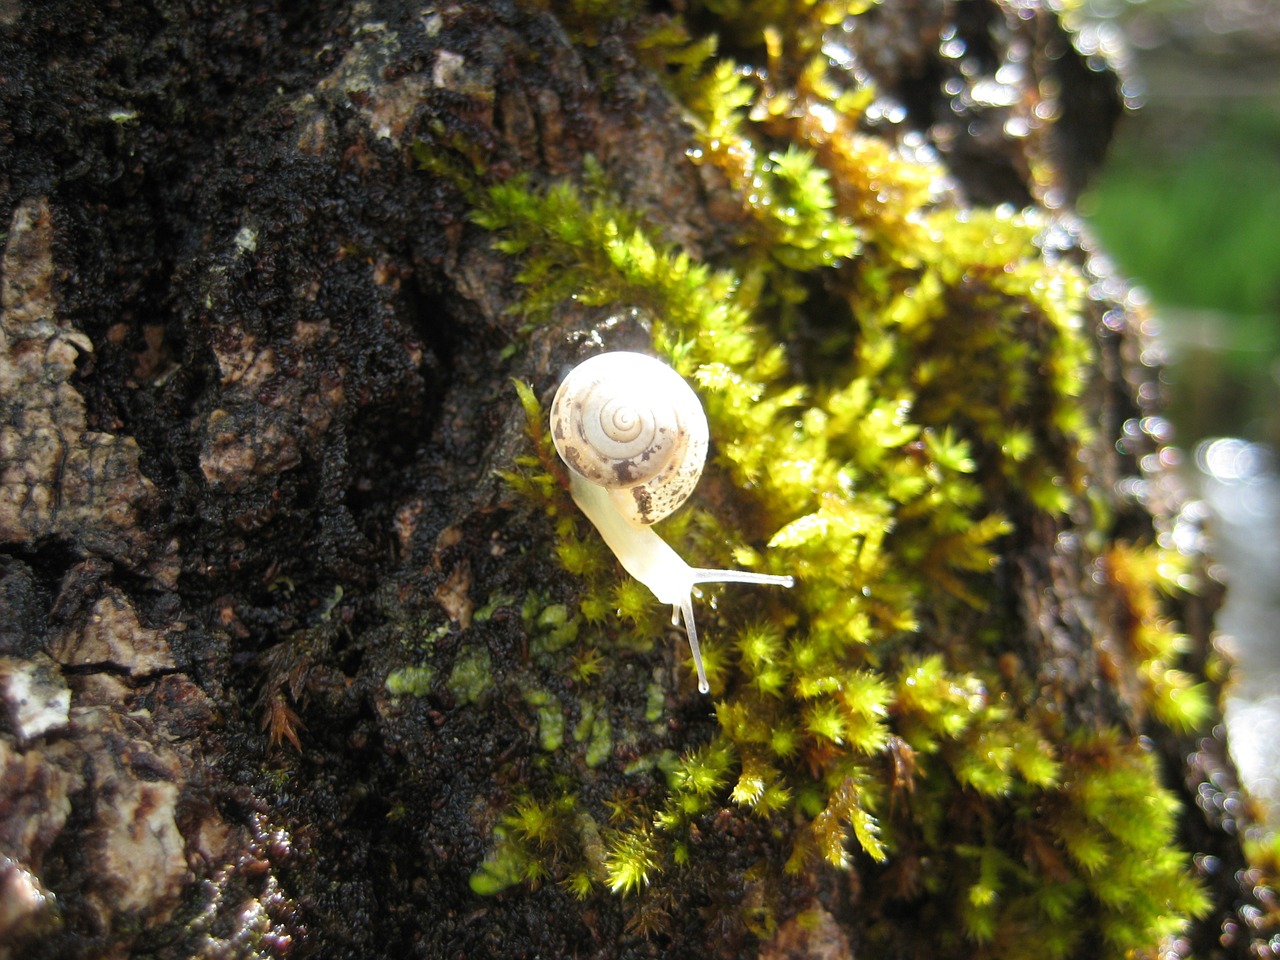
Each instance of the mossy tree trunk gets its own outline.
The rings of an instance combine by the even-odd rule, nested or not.
[[[5,229],[0,337],[0,956],[667,957],[1258,955],[1276,907],[1262,875],[1244,862],[1239,798],[1211,698],[1224,670],[1208,646],[1212,592],[1187,544],[1139,313],[1087,257],[1068,210],[1120,114],[1115,75],[1080,54],[1053,13],[1036,5],[800,2],[131,3],[0,2],[0,171]],[[700,386],[713,424],[713,458],[693,506],[665,529],[682,554],[797,573],[796,590],[700,602],[714,691],[699,696],[664,613],[628,581],[574,510],[534,417],[566,368],[601,345],[661,352]]]

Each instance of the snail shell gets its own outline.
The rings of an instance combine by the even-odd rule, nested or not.
[[[561,384],[551,405],[550,422],[553,441],[563,461],[582,478],[606,489],[617,510],[628,522],[638,526],[650,525],[670,514],[686,500],[697,484],[706,457],[709,431],[702,405],[691,387],[672,369],[655,358],[632,352],[613,352],[593,356],[574,368]]]

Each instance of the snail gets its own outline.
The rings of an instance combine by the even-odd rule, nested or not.
[[[569,470],[571,496],[630,575],[646,585],[659,601],[673,605],[672,625],[680,625],[682,616],[697,672],[700,693],[709,691],[693,615],[692,596],[698,583],[737,582],[792,587],[793,577],[691,567],[649,526],[672,512],[690,496],[700,476],[708,445],[708,424],[697,394],[673,369],[655,358],[633,352],[614,352],[595,355],[575,367],[558,387],[550,411],[550,428],[555,447]]]

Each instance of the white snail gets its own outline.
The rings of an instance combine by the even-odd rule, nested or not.
[[[628,572],[648,587],[659,601],[673,605],[672,625],[680,625],[682,615],[703,694],[709,691],[693,616],[692,599],[696,583],[741,582],[792,587],[794,578],[733,570],[719,570],[690,567],[648,526],[673,512],[689,496],[699,479],[708,446],[708,423],[695,392],[675,371],[660,361],[639,353],[615,352],[593,356],[573,369],[559,386],[551,407],[550,428],[557,451],[570,470],[571,495]]]

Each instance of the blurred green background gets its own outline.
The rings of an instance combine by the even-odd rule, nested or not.
[[[1081,205],[1094,230],[1121,271],[1138,279],[1154,300],[1171,357],[1172,417],[1185,448],[1208,436],[1236,436],[1280,446],[1280,4],[1273,0],[1095,0],[1076,11],[1120,27],[1128,42],[1132,73],[1146,92],[1143,106],[1125,120],[1105,168]]]
[[[1152,299],[1168,357],[1169,411],[1179,446],[1191,452],[1184,476],[1190,495],[1200,497],[1216,575],[1227,584],[1226,602],[1218,615],[1216,645],[1238,663],[1224,701],[1230,746],[1261,820],[1280,833],[1280,482],[1275,455],[1280,446],[1280,0],[1062,0],[1067,16],[1098,35],[1118,27],[1127,41],[1132,79],[1125,89],[1142,88],[1145,104],[1125,121],[1104,169],[1080,206],[1119,271],[1137,279]]]

